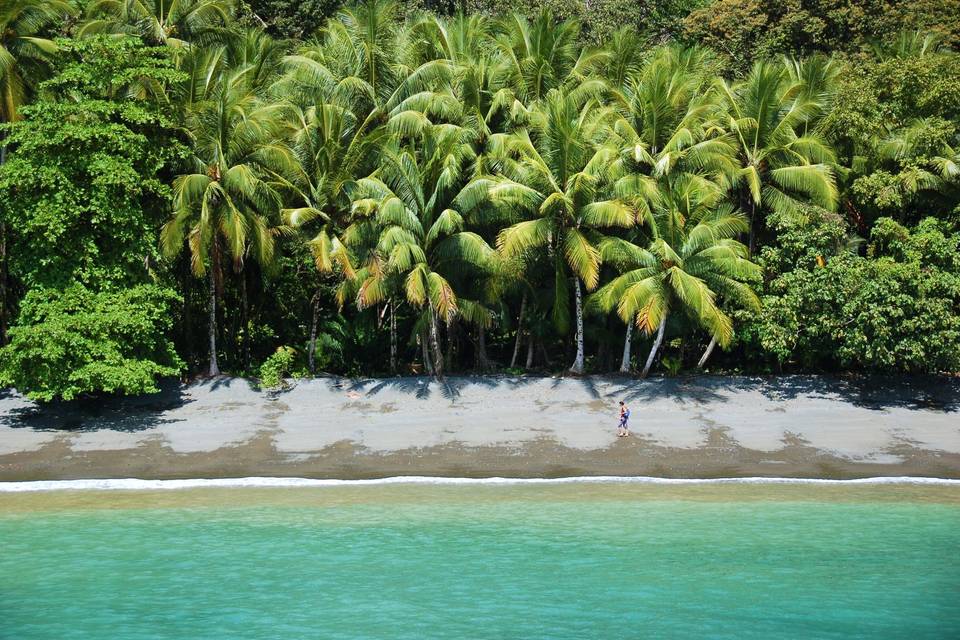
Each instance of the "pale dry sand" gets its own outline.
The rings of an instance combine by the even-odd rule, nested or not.
[[[172,385],[156,396],[94,404],[71,403],[40,409],[10,391],[0,395],[0,481],[119,477],[162,478],[255,476],[363,478],[404,475],[552,477],[567,475],[644,475],[670,477],[774,476],[844,478],[888,475],[960,478],[960,380],[946,378],[702,377],[643,380],[621,378],[451,378],[444,384],[422,378],[355,380],[329,378],[298,382],[281,394],[262,393],[245,380],[227,378],[184,386]],[[622,398],[631,406],[633,438],[615,437],[617,402]]]

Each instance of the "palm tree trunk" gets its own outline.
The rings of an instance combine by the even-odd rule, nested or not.
[[[749,198],[750,219],[749,226],[749,239],[748,244],[750,256],[753,256],[755,247],[755,221],[756,205],[751,196]]]
[[[8,278],[7,257],[7,227],[5,222],[0,222],[0,346],[6,345],[7,331],[8,327],[7,314],[7,282]]]
[[[190,297],[190,291],[193,280],[193,275],[190,270],[189,262],[185,260],[180,260],[182,274],[180,279],[181,291],[183,292],[182,315],[182,337],[187,363],[186,373],[189,375],[190,371],[190,364],[194,361],[192,320]]]
[[[431,306],[429,310],[430,328],[430,337],[433,354],[434,375],[439,379],[443,379],[443,355],[440,344],[439,333],[436,312]]]
[[[717,343],[716,337],[712,337],[710,342],[707,347],[704,353],[698,362],[697,367],[702,368],[712,353]]]
[[[458,346],[459,334],[458,332],[459,328],[455,319],[447,325],[447,346],[443,368],[451,372],[454,368],[455,352]]]
[[[648,374],[653,364],[655,358],[661,346],[664,337],[667,315],[665,312],[658,327],[658,329],[655,340],[647,359],[643,370],[640,376],[645,378]]]
[[[8,321],[7,314],[8,276],[7,253],[7,227],[5,222],[0,221],[0,346],[6,344]],[[0,167],[6,162],[7,149],[4,138],[6,134],[0,134]]]
[[[247,285],[247,271],[243,270],[239,273],[241,280],[241,299],[242,304],[241,325],[239,334],[242,336],[242,349],[244,365],[244,370],[249,370],[251,365],[249,326],[249,305]]]
[[[630,369],[631,347],[631,342],[633,326],[633,321],[627,323],[623,352],[619,373],[629,373]]]
[[[522,297],[521,305],[518,319],[517,332],[514,349],[510,363],[510,368],[515,368],[521,344],[522,330],[522,324],[527,302],[527,292],[525,291]]]
[[[396,321],[396,302],[391,298],[390,303],[390,346],[391,350],[390,359],[390,370],[393,375],[397,372],[397,344]]]
[[[427,375],[433,375],[433,368],[429,352],[427,332],[426,330],[421,332],[420,339],[424,364],[424,373]]]
[[[487,355],[485,332],[485,328],[481,322],[478,329],[478,353],[477,357],[478,365],[478,369],[482,372],[486,372],[491,368],[489,359]]]
[[[525,367],[528,370],[532,368],[534,360],[534,337],[531,333],[528,337],[528,344]]]
[[[575,360],[569,371],[575,375],[582,375],[584,371],[584,346],[583,325],[582,302],[582,294],[578,276],[574,276],[576,310],[576,338],[577,348]]]
[[[315,364],[316,342],[320,301],[320,293],[319,288],[313,297],[311,326],[310,335],[310,339],[308,351],[308,368],[311,374],[315,373],[316,366]]]
[[[216,330],[217,309],[216,304],[217,293],[216,288],[215,267],[211,266],[209,277],[209,295],[210,293],[208,328],[210,356],[209,365],[209,376],[213,377],[221,375],[217,359]]]

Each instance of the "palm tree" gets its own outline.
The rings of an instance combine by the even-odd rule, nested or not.
[[[612,34],[609,42],[605,47],[610,56],[602,64],[602,73],[611,86],[618,87],[624,86],[629,78],[640,72],[649,54],[649,40],[639,34],[635,28],[627,26],[619,29]]]
[[[692,176],[683,176],[672,182],[670,190],[663,192],[647,221],[646,243],[639,245],[617,238],[607,238],[601,243],[600,250],[605,260],[619,267],[624,272],[598,290],[590,302],[606,312],[615,309],[624,321],[634,323],[648,334],[655,334],[655,339],[641,374],[644,378],[649,372],[663,342],[668,317],[673,313],[683,313],[710,334],[713,341],[725,347],[733,337],[732,319],[719,307],[718,297],[727,299],[731,304],[757,309],[759,302],[747,282],[760,278],[760,269],[748,259],[748,249],[734,238],[747,229],[746,218],[723,201],[723,188]]]
[[[45,28],[74,11],[71,4],[63,0],[6,0],[0,10],[0,94],[0,122],[11,122],[19,119],[19,108],[25,101],[33,83],[43,77],[48,57],[58,49],[53,41],[39,36]]]
[[[271,177],[291,173],[292,160],[286,148],[277,142],[282,132],[282,123],[277,106],[263,106],[250,86],[249,76],[254,71],[250,66],[227,72],[209,99],[196,105],[196,110],[188,115],[188,128],[192,140],[189,172],[179,175],[174,182],[174,216],[162,229],[161,238],[165,254],[172,257],[182,250],[185,241],[190,250],[192,271],[198,276],[208,275],[210,298],[208,332],[210,351],[209,376],[220,375],[216,346],[216,319],[218,291],[222,285],[224,260],[231,258],[235,271],[240,271],[248,256],[263,264],[269,264],[273,258],[275,237],[282,229],[276,222],[280,199]]]
[[[876,40],[870,43],[872,51],[876,57],[882,60],[889,60],[901,58],[912,58],[923,57],[940,53],[948,49],[943,42],[943,38],[940,34],[920,31],[902,31],[893,39]]]
[[[406,36],[410,50],[409,60],[412,68],[421,69],[431,64],[442,67],[433,76],[435,80],[429,88],[420,94],[425,111],[444,116],[474,133],[473,146],[481,161],[477,169],[480,174],[484,169],[482,152],[491,134],[507,132],[516,124],[527,121],[528,111],[511,86],[503,84],[503,64],[493,46],[493,22],[484,16],[459,14],[448,20],[432,15],[424,16],[412,24]],[[453,104],[452,108],[443,109],[444,102]]]
[[[608,113],[593,99],[575,91],[554,90],[546,95],[534,119],[531,131],[522,130],[510,135],[496,135],[491,138],[492,162],[505,179],[490,187],[489,198],[503,206],[516,206],[532,211],[535,217],[503,229],[498,238],[498,249],[507,260],[531,250],[541,250],[553,264],[555,287],[553,318],[562,332],[566,329],[568,314],[568,278],[572,273],[576,314],[576,357],[569,371],[578,375],[584,372],[583,312],[581,280],[589,291],[599,284],[601,257],[596,244],[602,239],[598,229],[616,226],[628,228],[636,223],[636,211],[623,200],[603,198],[603,187],[617,150],[603,144],[608,136]]]
[[[396,140],[382,150],[380,158],[382,168],[369,177],[358,181],[358,196],[353,205],[358,219],[344,235],[365,261],[357,273],[357,300],[360,307],[367,307],[384,301],[389,297],[393,286],[399,286],[409,304],[424,310],[428,326],[434,373],[442,377],[443,363],[438,327],[439,319],[448,323],[461,314],[469,321],[489,326],[490,313],[476,302],[458,297],[454,288],[457,280],[482,275],[493,257],[493,251],[479,235],[465,230],[465,220],[475,203],[467,171],[474,159],[474,154],[461,129],[451,125],[432,125],[417,143],[418,153],[401,147]]]
[[[508,14],[497,23],[495,40],[498,57],[496,74],[499,85],[510,88],[520,101],[529,108],[544,98],[552,89],[569,88],[576,85],[583,85],[585,80],[594,77],[610,55],[606,50],[589,48],[581,49],[579,44],[580,24],[575,20],[555,21],[550,10],[543,10],[535,19],[529,20],[517,13]]]
[[[614,190],[617,196],[631,202],[636,209],[648,215],[663,193],[669,193],[679,181],[714,182],[718,188],[726,188],[737,170],[734,147],[718,125],[719,94],[711,85],[710,67],[713,58],[706,50],[663,47],[656,50],[641,68],[623,80],[622,88],[614,94],[619,115],[612,129],[612,142],[620,152],[612,172],[618,177]],[[627,322],[620,372],[629,373],[633,322]]]
[[[797,214],[801,203],[807,201],[829,210],[836,208],[837,190],[831,165],[834,161],[834,153],[812,126],[825,109],[825,93],[829,75],[818,58],[806,66],[758,61],[744,80],[733,84],[723,81],[719,84],[728,114],[724,124],[731,133],[738,150],[740,168],[738,182],[741,186],[740,205],[749,212],[750,228],[749,248],[754,251],[757,221],[755,210],[759,207],[781,214]],[[819,73],[810,72],[814,65],[820,69]],[[816,86],[811,85],[810,78],[817,78]]]
[[[293,105],[287,110],[287,122],[291,132],[290,142],[295,160],[294,173],[288,177],[278,176],[278,181],[285,186],[287,208],[282,210],[283,220],[292,227],[314,230],[308,244],[319,272],[323,274],[333,273],[336,264],[345,278],[354,278],[355,274],[349,251],[340,235],[350,222],[351,194],[356,185],[356,176],[362,175],[363,169],[371,167],[383,137],[384,129],[370,126],[368,120],[361,121],[354,112],[335,103],[322,103],[303,108]],[[313,362],[315,340],[311,338],[307,361]],[[320,302],[319,293],[314,296],[314,317]],[[311,327],[311,336],[315,335],[315,327]]]
[[[896,209],[901,216],[909,203],[922,193],[932,196],[944,212],[952,210],[957,202],[957,188],[960,184],[960,148],[956,144],[953,126],[941,118],[930,117],[914,120],[893,131],[885,139],[875,142],[876,149],[869,158],[877,164],[872,169],[888,171],[893,186],[878,192],[875,198],[887,200],[891,209]]]
[[[87,20],[78,31],[79,37],[100,33],[137,35],[147,43],[168,45],[175,48],[183,48],[223,32],[235,14],[236,0],[93,0],[86,7]]]
[[[397,66],[399,58],[398,38],[399,26],[399,9],[395,0],[363,0],[357,4],[343,8],[334,20],[330,21],[325,28],[323,42],[333,53],[338,63],[347,65],[349,72],[341,75],[353,76],[362,80],[372,89],[377,100],[381,104],[387,101],[401,79]]]

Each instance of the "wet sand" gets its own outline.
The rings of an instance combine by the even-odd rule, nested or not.
[[[548,477],[606,475],[700,478],[763,476],[841,479],[880,476],[960,478],[960,380],[948,378],[720,377],[702,376],[641,381],[624,378],[451,378],[444,384],[422,378],[355,380],[328,378],[296,382],[290,390],[277,394],[261,392],[244,380],[227,378],[188,385],[169,385],[162,393],[134,399],[62,404],[40,408],[11,392],[0,392],[0,481],[135,477],[148,479],[267,476],[357,479],[403,475],[469,477]],[[632,437],[616,438],[617,400],[626,400],[632,409]]]

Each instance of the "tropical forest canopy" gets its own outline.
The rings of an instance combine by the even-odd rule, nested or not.
[[[3,0],[0,31],[0,381],[41,400],[153,391],[160,376],[255,375],[274,385],[288,375],[547,371],[669,373],[700,369],[722,372],[960,372],[960,5],[956,0],[789,0],[594,0],[424,2],[295,0]]]

